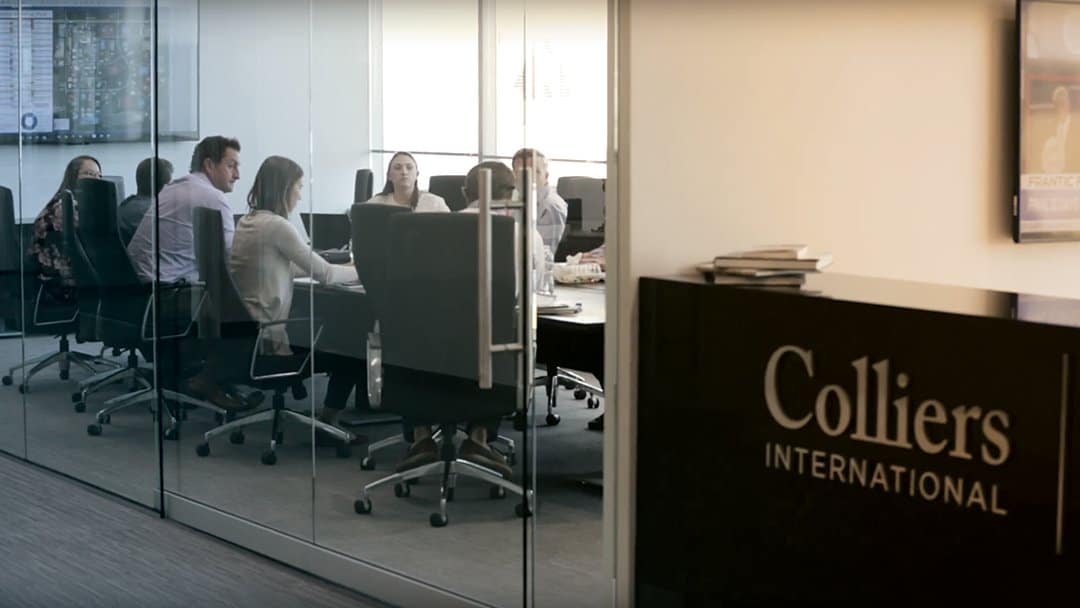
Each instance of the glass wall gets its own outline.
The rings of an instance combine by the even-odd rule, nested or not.
[[[606,133],[606,1],[546,2],[531,0],[0,0],[0,372],[0,451],[39,463],[228,539],[393,602],[561,605],[609,605],[610,581],[602,544],[602,432],[594,431],[602,400],[603,286],[554,286],[551,263],[602,244]],[[537,307],[580,304],[591,314],[569,320],[536,313]],[[495,205],[489,219],[478,215],[481,198]]]

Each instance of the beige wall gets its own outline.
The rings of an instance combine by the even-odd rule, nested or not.
[[[806,242],[835,254],[832,271],[1080,297],[1080,243],[1012,244],[1009,217],[1015,168],[1014,0],[835,0],[831,1],[763,0],[620,0],[619,197],[619,296],[625,314],[619,318],[619,432],[632,436],[636,361],[636,280],[639,276],[677,273],[722,251],[765,242]],[[630,478],[633,454],[621,452],[619,479]],[[620,522],[634,497],[620,495]]]

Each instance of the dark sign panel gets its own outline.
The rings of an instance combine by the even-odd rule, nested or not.
[[[1074,402],[1076,330],[1015,322],[995,316],[967,316],[800,295],[666,281],[642,281],[638,477],[637,574],[640,605],[711,605],[716,602],[938,605],[958,601],[1035,600],[1061,588],[1061,570],[1078,547],[1070,541],[1068,514],[1077,503],[1068,496],[1068,426]]]

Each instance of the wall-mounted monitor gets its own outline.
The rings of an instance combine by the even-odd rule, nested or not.
[[[1013,201],[1013,234],[1016,241],[1080,240],[1080,117],[1075,114],[1080,105],[1080,3],[1064,1],[1020,0],[1017,6],[1019,60],[1019,171],[1018,190]]]
[[[20,141],[35,144],[72,144],[150,141],[154,108],[151,92],[154,40],[157,44],[157,136],[160,141],[192,140],[198,138],[198,2],[191,0],[63,0],[23,0],[20,12],[17,0],[0,0],[0,143],[14,144]]]

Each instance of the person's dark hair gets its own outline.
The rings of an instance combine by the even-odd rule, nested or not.
[[[270,156],[261,165],[255,177],[253,185],[247,197],[248,206],[253,211],[262,209],[270,211],[282,217],[287,218],[289,214],[287,199],[290,188],[303,177],[303,170],[297,163],[288,158],[280,156]]]
[[[394,191],[393,183],[390,178],[390,170],[395,160],[400,156],[407,156],[417,168],[417,178],[419,177],[418,165],[412,154],[408,152],[401,151],[394,154],[391,158],[387,166],[387,173],[384,187],[380,194],[385,195],[391,195]],[[411,209],[415,210],[418,204],[420,192],[418,184],[414,184],[413,191],[409,201]]]
[[[94,162],[98,167],[99,173],[101,169],[101,163],[95,158],[88,155],[80,155],[73,158],[66,166],[62,180],[53,198],[58,198],[66,190],[75,191],[78,179],[79,172],[84,161],[88,160]]]
[[[492,170],[492,200],[505,200],[510,199],[515,188],[515,178],[512,170],[503,163],[498,161],[485,161],[473,167],[466,176],[464,189],[467,201],[471,203],[479,199],[479,170],[486,168]]]
[[[172,178],[173,166],[168,160],[161,158],[156,158],[156,167],[154,167],[155,159],[151,157],[141,161],[137,167],[136,176],[137,194],[141,196],[157,195],[161,190]]]
[[[225,154],[226,150],[231,148],[239,152],[241,148],[239,141],[234,138],[229,138],[222,136],[208,136],[199,142],[195,148],[191,159],[190,170],[191,173],[202,172],[204,161],[209,158],[213,163],[220,163]]]

